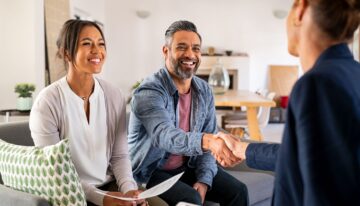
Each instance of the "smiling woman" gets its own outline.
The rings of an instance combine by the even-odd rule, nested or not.
[[[66,76],[42,90],[35,101],[30,117],[30,127],[32,136],[36,146],[52,145],[64,139],[69,139],[71,156],[81,181],[89,205],[125,205],[130,203],[101,195],[95,192],[102,186],[107,183],[116,185],[118,192],[111,192],[112,195],[132,197],[139,193],[136,183],[132,177],[131,167],[128,155],[125,121],[126,114],[124,97],[119,90],[103,80],[93,77],[102,71],[102,66],[106,58],[106,42],[100,27],[94,22],[82,20],[68,20],[63,26],[57,42],[58,51],[57,56],[62,60],[67,71]],[[145,204],[142,199],[138,203]],[[116,178],[118,186],[114,183]]]

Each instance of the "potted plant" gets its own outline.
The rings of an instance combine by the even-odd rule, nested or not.
[[[127,104],[129,104],[130,103],[134,92],[140,85],[143,80],[142,78],[140,81],[138,81],[133,85],[132,86],[130,90],[131,90],[131,93],[127,100]]]
[[[35,85],[30,83],[20,83],[15,85],[15,93],[18,93],[17,103],[17,107],[16,108],[21,111],[27,111],[31,109],[32,105],[32,94],[35,90]]]

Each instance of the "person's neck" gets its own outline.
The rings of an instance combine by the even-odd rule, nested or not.
[[[301,65],[304,72],[306,72],[311,69],[312,69],[314,65],[320,56],[325,50],[334,45],[340,43],[340,42],[332,40],[328,38],[321,35],[312,35],[308,38],[304,38],[302,42],[300,43],[299,48],[299,56]]]
[[[189,92],[191,85],[191,83],[192,77],[187,79],[184,79],[180,78],[176,75],[170,72],[169,72],[179,93],[181,94],[185,94]]]
[[[175,80],[174,78],[174,81],[179,93],[182,94],[187,94],[189,92],[191,85],[191,78],[187,79],[181,80]]]
[[[70,87],[76,95],[77,95],[83,99],[88,99],[92,92],[94,87],[94,79],[92,74],[78,73],[80,72],[75,71],[75,69],[69,69],[68,73],[67,74],[66,79]]]

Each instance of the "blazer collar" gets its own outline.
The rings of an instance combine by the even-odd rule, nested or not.
[[[314,68],[316,67],[324,61],[331,59],[354,59],[354,58],[347,44],[343,43],[341,43],[332,46],[326,49],[319,57],[313,67]]]

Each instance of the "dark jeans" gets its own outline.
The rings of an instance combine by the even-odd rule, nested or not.
[[[147,184],[147,188],[150,188],[175,175],[181,172],[185,171],[184,175],[181,178],[174,186],[164,193],[158,196],[160,197],[171,206],[176,204],[181,201],[199,205],[202,205],[199,193],[191,186],[196,182],[195,169],[189,168],[184,166],[174,170],[167,171],[161,170],[156,170],[152,175],[150,179]],[[205,199],[209,201],[216,202],[223,206],[246,206],[249,204],[248,199],[248,193],[246,185],[227,173],[221,168],[219,168],[217,173],[213,180],[212,187],[207,193]]]

